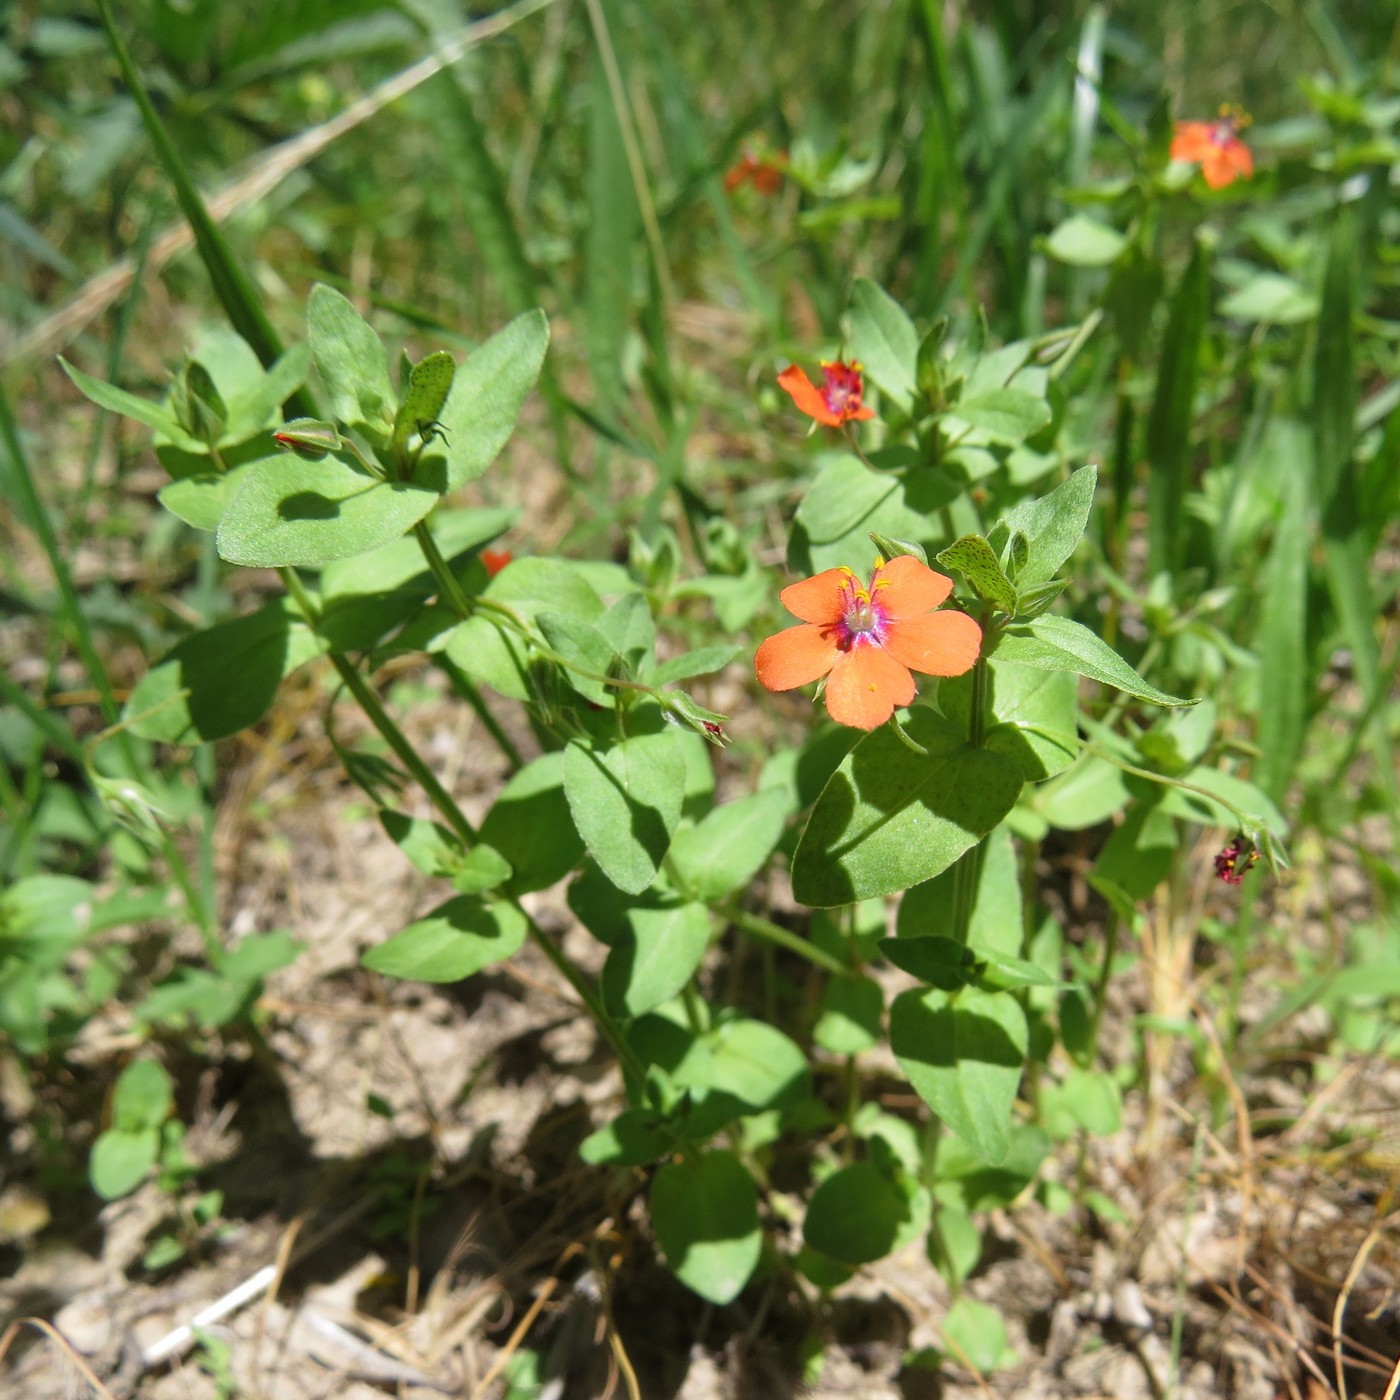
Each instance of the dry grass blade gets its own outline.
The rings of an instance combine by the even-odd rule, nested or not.
[[[1340,1400],[1348,1400],[1343,1349],[1343,1327],[1346,1311],[1353,1289],[1365,1266],[1371,1252],[1380,1239],[1382,1232],[1380,1226],[1371,1230],[1363,1241],[1354,1258],[1336,1300],[1331,1321],[1333,1357],[1337,1391]]]
[[[445,40],[429,55],[387,80],[334,117],[264,152],[250,171],[223,186],[206,201],[210,216],[217,224],[254,205],[341,137],[467,54],[475,46],[502,33],[554,1],[550,0],[522,0],[517,4],[466,27]],[[124,293],[138,271],[136,258],[124,258],[93,278],[53,314],[11,344],[0,348],[0,365],[46,357],[58,352]],[[152,242],[145,264],[154,273],[195,242],[190,227],[182,220],[162,231]]]
[[[14,1320],[0,1339],[0,1361],[2,1361],[22,1327],[30,1326],[51,1338],[96,1394],[107,1400],[115,1400],[112,1391],[108,1390],[62,1334],[50,1323],[43,1319],[35,1317],[25,1317]]]

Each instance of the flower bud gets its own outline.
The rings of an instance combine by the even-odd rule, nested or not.
[[[302,417],[285,424],[272,434],[274,442],[280,447],[306,460],[320,460],[343,446],[340,434],[332,423]]]

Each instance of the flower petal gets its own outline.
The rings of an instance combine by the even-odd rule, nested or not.
[[[843,414],[844,421],[866,421],[872,419],[876,416],[874,410],[868,406],[862,405],[856,408],[847,408]]]
[[[841,654],[832,629],[811,624],[804,624],[786,630],[768,638],[759,646],[755,658],[755,671],[760,684],[772,691],[790,690],[812,682],[826,675]]]
[[[782,589],[779,596],[782,603],[792,614],[805,622],[829,625],[841,620],[846,608],[845,588],[851,578],[849,571],[833,568]]]
[[[913,555],[899,555],[878,569],[872,583],[873,595],[887,617],[896,620],[917,616],[929,612],[945,601],[952,591],[952,579],[929,568]]]
[[[779,385],[790,395],[799,410],[826,426],[837,427],[841,422],[840,416],[833,413],[827,405],[821,392],[799,366],[790,365],[777,376]]]
[[[911,669],[935,676],[956,676],[967,672],[978,658],[982,643],[982,630],[978,623],[968,615],[952,610],[896,621],[887,630],[884,646],[891,657]]]
[[[1208,186],[1213,189],[1226,187],[1237,179],[1250,176],[1253,170],[1252,153],[1242,141],[1232,141],[1224,145],[1214,147],[1209,157],[1203,160],[1201,165],[1202,173]]]
[[[879,645],[862,645],[840,655],[832,669],[825,693],[826,706],[831,717],[839,723],[864,730],[873,730],[888,720],[896,707],[908,704],[914,697],[916,688],[909,670]]]
[[[1216,148],[1213,138],[1214,127],[1212,123],[1195,121],[1184,121],[1176,123],[1169,154],[1170,160],[1197,163],[1207,160]]]

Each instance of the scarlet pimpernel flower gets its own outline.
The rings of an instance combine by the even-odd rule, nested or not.
[[[778,383],[791,397],[798,408],[817,422],[829,427],[839,427],[850,421],[864,421],[875,417],[874,411],[863,403],[863,380],[860,362],[835,360],[820,362],[823,378],[821,385],[816,385],[800,367],[791,364],[778,375]]]
[[[866,588],[849,568],[833,568],[783,589],[781,603],[803,623],[768,638],[759,646],[754,664],[759,682],[771,691],[790,690],[826,677],[825,703],[830,716],[840,724],[871,731],[890,719],[895,709],[912,702],[916,690],[911,670],[937,676],[957,676],[971,669],[983,643],[981,628],[973,618],[954,610],[935,611],[951,594],[952,582],[911,555],[901,555],[876,568]]]
[[[1249,117],[1237,107],[1222,106],[1219,117],[1214,121],[1177,121],[1169,153],[1172,160],[1199,164],[1207,185],[1213,189],[1225,188],[1237,179],[1251,177],[1253,170],[1253,154],[1239,137],[1239,131],[1249,124]]]
[[[1246,837],[1240,835],[1213,857],[1216,876],[1227,884],[1238,885],[1242,883],[1246,874],[1258,862],[1259,852]]]
[[[757,193],[766,196],[773,196],[780,190],[784,174],[783,162],[786,158],[786,152],[780,152],[776,158],[759,155],[746,150],[742,157],[725,175],[724,186],[726,192],[731,193],[749,183]]]
[[[483,549],[480,556],[483,565],[489,578],[493,578],[503,570],[512,560],[513,556],[510,551],[502,550]]]

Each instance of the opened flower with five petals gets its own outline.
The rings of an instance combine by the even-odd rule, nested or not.
[[[1248,178],[1253,173],[1253,157],[1249,149],[1239,137],[1238,132],[1249,123],[1249,118],[1238,108],[1222,107],[1220,115],[1216,121],[1177,121],[1169,154],[1172,161],[1198,163],[1208,186],[1213,189],[1224,188],[1239,178]]]
[[[974,619],[956,610],[934,611],[951,595],[952,581],[911,556],[903,554],[876,568],[867,589],[849,568],[833,568],[783,589],[779,599],[803,623],[767,638],[758,649],[754,664],[758,680],[770,691],[785,691],[827,677],[825,700],[829,715],[840,724],[871,731],[890,719],[895,709],[911,703],[916,689],[911,670],[937,676],[956,676],[968,671],[979,657],[983,631]]]
[[[817,386],[799,366],[790,365],[778,375],[778,383],[791,397],[798,408],[819,423],[829,427],[839,427],[850,421],[864,421],[874,417],[874,411],[863,404],[863,379],[859,362],[821,361],[823,381]]]

